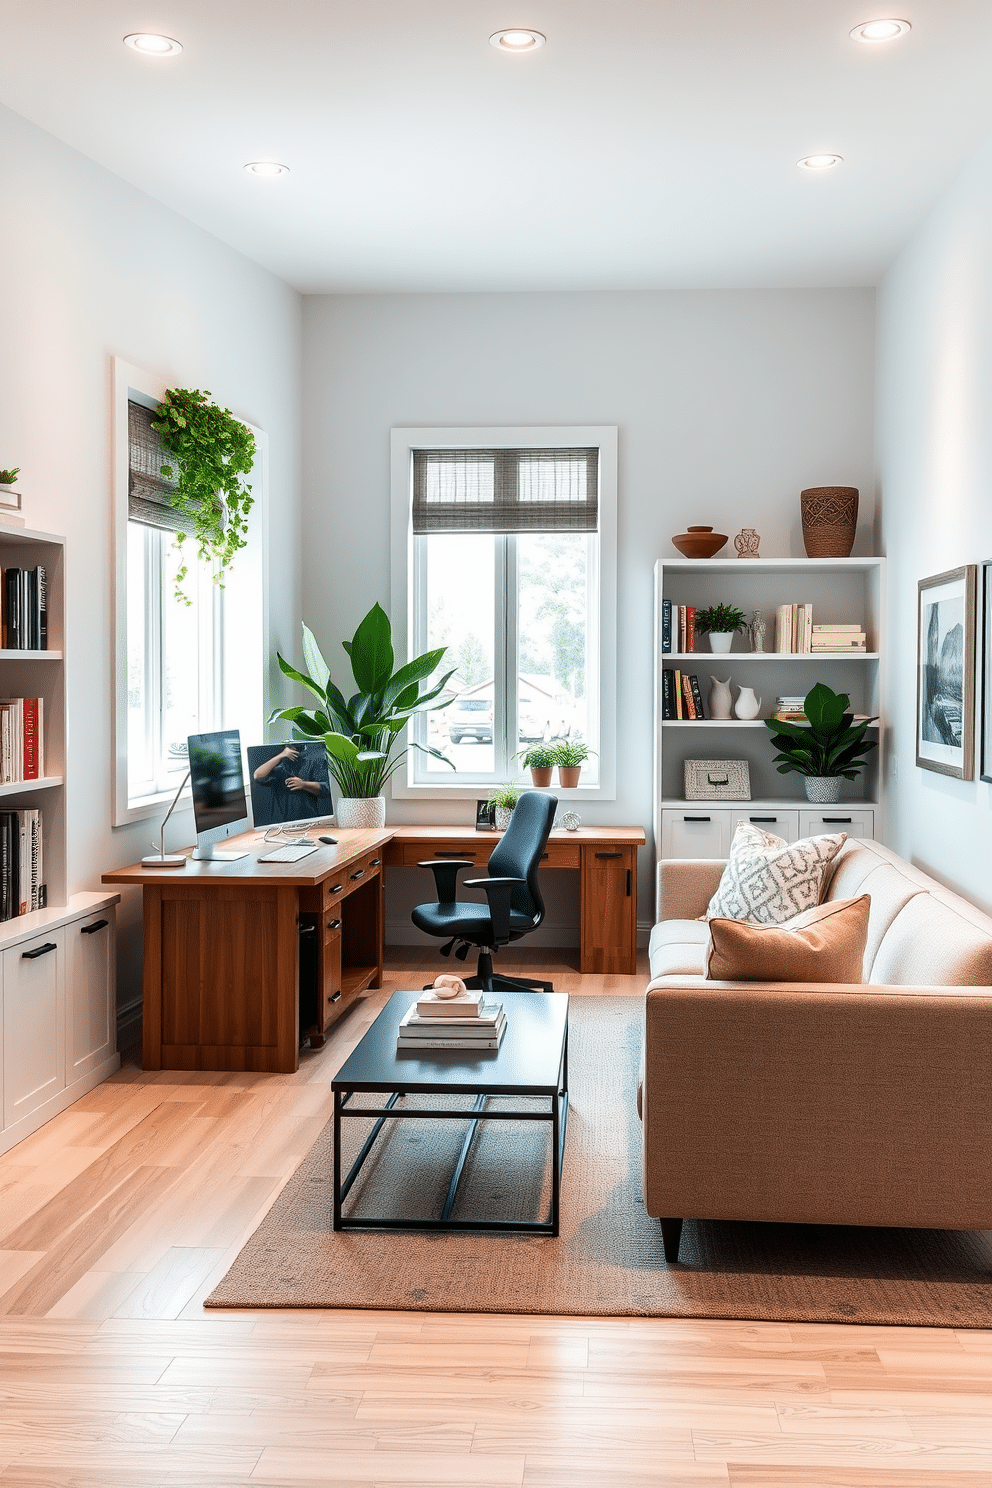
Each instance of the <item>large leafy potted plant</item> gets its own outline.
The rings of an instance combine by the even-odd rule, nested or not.
[[[831,803],[839,800],[842,780],[855,780],[859,771],[864,767],[868,754],[878,746],[865,736],[875,718],[853,719],[848,695],[835,693],[823,683],[817,683],[807,695],[803,703],[807,726],[773,718],[763,720],[774,736],[773,742],[780,752],[774,757],[779,773],[796,772],[805,778],[806,798],[815,803]]]
[[[331,678],[329,668],[311,631],[302,625],[302,649],[307,672],[300,672],[277,653],[278,664],[283,673],[309,690],[317,700],[318,707],[311,710],[298,706],[274,711],[269,720],[286,719],[301,736],[323,739],[330,773],[340,790],[336,811],[339,826],[381,827],[385,821],[384,786],[405,758],[407,747],[419,749],[455,768],[441,751],[413,740],[398,749],[398,736],[413,715],[446,705],[452,699],[440,697],[455,669],[432,681],[446,648],[428,651],[395,670],[390,620],[377,602],[363,619],[351,640],[343,642],[358,691],[347,700]]]
[[[160,434],[163,447],[176,463],[161,465],[161,474],[176,483],[170,494],[170,505],[193,522],[193,535],[201,558],[215,563],[214,580],[223,588],[223,575],[239,549],[247,544],[247,518],[254,501],[246,478],[254,464],[255,440],[253,433],[227,410],[210,401],[210,394],[198,390],[169,389],[151,425]],[[191,602],[182,588],[189,569],[182,561],[176,574],[175,597],[188,606]],[[174,538],[181,552],[187,533],[180,529]]]

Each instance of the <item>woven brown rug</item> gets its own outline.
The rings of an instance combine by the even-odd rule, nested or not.
[[[686,1221],[679,1265],[666,1266],[659,1224],[644,1212],[640,1181],[641,1137],[634,1101],[641,1042],[642,999],[574,997],[570,1009],[570,1090],[560,1238],[489,1233],[347,1232],[331,1231],[331,1128],[329,1123],[205,1305],[209,1307],[313,1307],[590,1315],[638,1315],[975,1327],[992,1326],[992,1233],[981,1233]],[[439,1211],[464,1130],[461,1122],[398,1122],[382,1137],[345,1206],[367,1214],[431,1214]],[[547,1127],[493,1122],[481,1129],[459,1193],[456,1217],[538,1217],[546,1215],[549,1176]],[[355,1150],[369,1128],[357,1121],[345,1124],[346,1152]]]

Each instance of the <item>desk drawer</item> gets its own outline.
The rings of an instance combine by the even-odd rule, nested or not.
[[[336,871],[324,881],[323,904],[326,910],[381,872],[383,854],[381,849],[376,849]]]
[[[580,843],[576,840],[552,840],[548,842],[546,851],[542,860],[542,867],[553,869],[580,869]]]
[[[389,859],[398,866],[411,867],[435,859],[439,861],[449,859],[470,861],[479,867],[484,867],[497,841],[471,842],[463,845],[442,840],[395,843]]]

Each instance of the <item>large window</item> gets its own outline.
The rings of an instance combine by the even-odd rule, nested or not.
[[[469,446],[461,430],[458,444],[431,438],[446,431],[394,430],[394,533],[404,552],[394,554],[394,588],[403,590],[411,653],[445,645],[444,669],[456,667],[451,705],[417,721],[419,739],[442,752],[449,764],[412,750],[405,779],[397,782],[397,795],[444,791],[475,795],[497,781],[524,778],[522,755],[532,743],[582,740],[591,752],[582,777],[583,791],[608,795],[612,788],[615,519],[615,430],[480,430],[487,438]]]

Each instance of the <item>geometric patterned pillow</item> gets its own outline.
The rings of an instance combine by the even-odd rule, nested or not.
[[[820,903],[826,868],[844,845],[847,834],[841,833],[803,839],[790,844],[750,823],[740,822],[731,845],[730,857],[717,889],[707,908],[705,919],[718,917],[769,925],[781,924]]]

